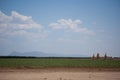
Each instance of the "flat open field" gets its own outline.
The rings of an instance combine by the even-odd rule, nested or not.
[[[120,71],[109,71],[110,69],[109,70],[101,69],[102,70],[94,69],[87,69],[87,71],[84,67],[83,69],[79,68],[42,68],[44,69],[40,68],[42,69],[0,69],[0,80],[120,80]],[[112,68],[111,70],[113,70]]]
[[[0,61],[0,67],[8,67],[10,68],[19,67],[23,68],[21,67],[26,68],[24,67],[29,68],[34,68],[49,67],[105,67],[110,68],[108,67],[116,68],[120,68],[120,60],[100,60],[84,59],[47,59],[31,58],[26,58],[28,59],[24,58],[1,58]]]
[[[48,59],[30,58],[0,58],[0,80],[120,80],[120,60],[100,60],[82,59]]]

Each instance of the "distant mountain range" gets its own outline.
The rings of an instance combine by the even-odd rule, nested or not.
[[[47,53],[35,51],[31,51],[33,52],[22,52],[24,53],[18,52],[13,52],[8,55],[10,56],[28,56],[41,57],[50,57],[55,55],[53,54]]]
[[[20,52],[13,52],[8,55],[9,56],[26,56],[39,57],[83,57],[83,55],[78,54],[74,55],[76,54],[62,54],[48,53],[36,51],[32,51],[30,52],[22,52],[24,53]]]

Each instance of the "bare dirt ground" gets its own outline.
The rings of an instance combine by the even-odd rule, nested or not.
[[[95,69],[83,68],[49,68],[33,69],[15,69],[4,68],[0,69],[0,80],[120,80],[120,70],[116,68],[117,69],[106,69],[108,68],[104,69],[106,68],[103,69],[99,68]]]

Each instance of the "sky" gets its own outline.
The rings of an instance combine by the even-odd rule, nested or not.
[[[59,54],[64,55],[70,55],[77,56],[75,55],[92,56],[93,54],[100,53],[101,57],[102,55],[103,57],[106,52],[109,56],[119,56],[120,58],[120,35],[119,37],[120,31],[120,0],[0,0],[0,55],[8,55],[12,52],[14,51],[21,52],[25,52],[38,51],[42,52]]]

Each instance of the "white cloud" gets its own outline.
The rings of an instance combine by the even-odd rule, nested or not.
[[[82,21],[78,19],[73,21],[72,19],[64,20],[66,19],[62,19],[58,20],[56,23],[52,23],[48,25],[53,29],[62,29],[66,31],[70,31],[83,33],[88,34],[95,34],[95,33],[87,28],[78,26],[83,23],[82,22]]]
[[[41,35],[43,37],[44,36],[43,27],[42,25],[37,23],[33,20],[31,16],[26,16],[19,13],[15,11],[12,11],[10,16],[7,15],[0,11],[0,35],[7,35],[14,36],[12,35],[16,36],[14,35],[24,36],[35,37],[39,37],[40,39]],[[30,31],[31,30],[36,30],[36,32]]]
[[[4,23],[9,22],[13,19],[11,17],[6,15],[0,11],[0,23]]]
[[[12,18],[20,19],[18,20],[24,21],[28,21],[32,20],[32,17],[30,16],[26,16],[22,15],[15,11],[12,11],[12,16],[11,14]]]
[[[66,19],[62,19],[58,20],[56,23],[52,23],[48,26],[50,26],[54,29],[70,29],[68,28],[75,30],[76,29],[78,24],[81,24],[81,21],[79,20],[72,21],[71,19],[65,20]]]

